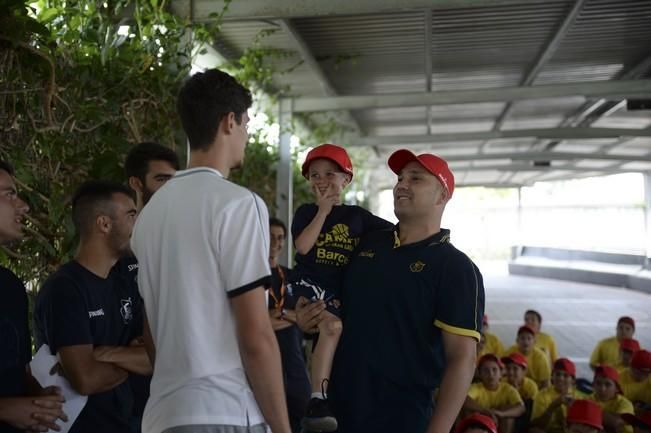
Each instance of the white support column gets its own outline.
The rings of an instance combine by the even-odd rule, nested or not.
[[[293,210],[293,189],[292,166],[292,158],[290,144],[291,137],[290,128],[292,117],[292,99],[281,99],[279,102],[279,160],[277,169],[276,186],[276,216],[286,223],[288,231],[287,240],[279,261],[281,265],[289,266],[292,262],[292,242],[290,232],[292,222]]]
[[[646,253],[646,257],[645,266],[646,269],[651,269],[651,172],[645,172],[644,175],[645,206],[644,208],[645,224]]]

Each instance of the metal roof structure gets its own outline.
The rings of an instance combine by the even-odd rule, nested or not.
[[[292,70],[275,77],[277,87],[291,84],[291,93],[283,103],[285,115],[303,112],[334,111],[355,131],[346,136],[346,146],[371,146],[382,165],[390,153],[400,147],[436,153],[448,159],[455,173],[458,185],[517,186],[542,181],[635,171],[651,171],[651,111],[627,111],[626,99],[651,98],[651,0],[234,0],[227,9],[216,49],[226,58],[238,57],[262,31],[273,31],[263,45],[287,50],[292,54],[276,61],[277,70]],[[221,10],[225,2],[209,0],[173,0],[174,12],[200,21]],[[390,186],[389,179],[378,172],[375,184]]]

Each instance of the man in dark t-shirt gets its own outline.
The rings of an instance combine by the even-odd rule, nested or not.
[[[479,341],[484,307],[484,292],[481,274],[473,262],[450,243],[450,231],[440,227],[443,211],[454,190],[454,178],[445,161],[431,154],[415,155],[407,150],[399,150],[389,158],[388,165],[398,176],[394,191],[394,209],[399,222],[395,228],[376,231],[364,237],[353,254],[342,283],[342,299],[345,306],[343,334],[335,357],[330,387],[333,410],[339,422],[339,433],[373,432],[378,433],[437,433],[450,431],[465,399],[475,368],[476,346]],[[297,321],[304,330],[314,326],[311,314],[324,307],[314,303],[309,305],[297,305]],[[436,408],[431,401],[436,387],[440,390]]]
[[[144,347],[129,344],[142,333],[142,306],[135,281],[128,273],[116,265],[119,259],[129,253],[129,241],[136,215],[136,207],[130,191],[123,186],[101,181],[90,181],[82,185],[74,196],[72,209],[74,225],[80,237],[78,252],[74,260],[65,264],[47,279],[37,297],[35,311],[35,327],[37,346],[48,344],[52,354],[58,354],[64,375],[78,393],[89,396],[87,403],[69,431],[73,433],[93,432],[98,433],[127,432],[132,411],[133,397],[131,388],[126,381],[129,373],[151,374],[151,367]]]
[[[31,338],[28,326],[28,300],[24,285],[12,271],[0,265],[0,295],[3,299],[0,303],[0,433],[16,433],[27,429],[38,430],[45,428],[55,428],[55,421],[60,417],[64,417],[61,403],[64,399],[59,395],[60,390],[52,388],[40,391],[32,376],[27,373],[27,365],[31,359]],[[0,159],[0,244],[5,245],[11,242],[20,240],[23,236],[23,220],[30,207],[18,197],[13,176],[13,167]],[[36,393],[41,395],[35,398]]]

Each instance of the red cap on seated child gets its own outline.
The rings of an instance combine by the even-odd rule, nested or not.
[[[484,427],[492,433],[497,433],[497,428],[493,420],[489,417],[485,415],[479,413],[475,413],[463,419],[457,426],[455,433],[462,433],[469,427],[473,425],[480,425]]]
[[[638,341],[638,340],[631,338],[623,338],[620,342],[620,348],[621,350],[625,350],[631,352],[636,352],[641,349],[640,345]]]
[[[553,371],[563,371],[570,375],[570,376],[575,377],[576,375],[576,367],[574,363],[570,360],[566,358],[559,358],[554,362],[553,367]]]
[[[635,323],[634,319],[628,316],[623,316],[618,319],[618,324],[623,323],[629,324],[634,330],[635,328]]]
[[[477,364],[478,368],[483,363],[487,361],[491,361],[496,363],[499,367],[503,367],[503,365],[501,361],[496,355],[490,353],[484,355],[478,360]]]
[[[651,352],[644,350],[639,350],[634,353],[631,362],[631,367],[640,370],[651,370]]]
[[[569,407],[567,411],[567,423],[582,424],[590,426],[603,431],[602,418],[603,420],[603,413],[601,407],[596,402],[589,400],[575,400]]]
[[[527,368],[528,366],[527,360],[525,356],[518,352],[514,352],[509,355],[501,359],[504,364],[513,363],[522,367]]]
[[[524,332],[527,332],[535,336],[536,334],[535,330],[529,326],[527,325],[522,325],[518,330],[517,336]]]

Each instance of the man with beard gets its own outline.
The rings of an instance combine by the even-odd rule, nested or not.
[[[160,144],[152,142],[142,142],[132,147],[127,155],[125,162],[125,170],[129,186],[135,193],[138,214],[149,201],[155,192],[163,186],[180,168],[178,156],[173,150]],[[134,401],[133,412],[130,424],[132,433],[140,433],[142,418],[146,403],[149,397],[149,391],[151,376],[146,376],[135,374],[129,374],[129,382],[133,392]],[[121,259],[116,266],[122,273],[129,284],[137,282],[138,261],[132,254]],[[140,338],[131,344],[145,345]],[[142,331],[137,334],[142,335]]]
[[[170,179],[180,168],[179,160],[177,154],[171,149],[157,143],[149,142],[144,142],[136,145],[131,148],[125,160],[125,169],[129,185],[136,194],[136,204],[139,211],[147,204],[152,195]]]
[[[132,403],[132,393],[126,381],[128,373],[151,374],[151,367],[143,346],[129,346],[130,342],[141,334],[142,326],[142,305],[139,301],[135,284],[125,284],[124,277],[115,266],[119,259],[129,252],[129,242],[137,211],[130,191],[124,186],[101,181],[89,181],[82,185],[74,195],[72,206],[73,222],[79,237],[78,252],[73,260],[65,264],[47,279],[37,297],[35,311],[35,323],[37,346],[48,344],[52,354],[58,354],[62,371],[77,393],[89,396],[87,404],[69,431],[73,433],[90,432],[127,432]]]

